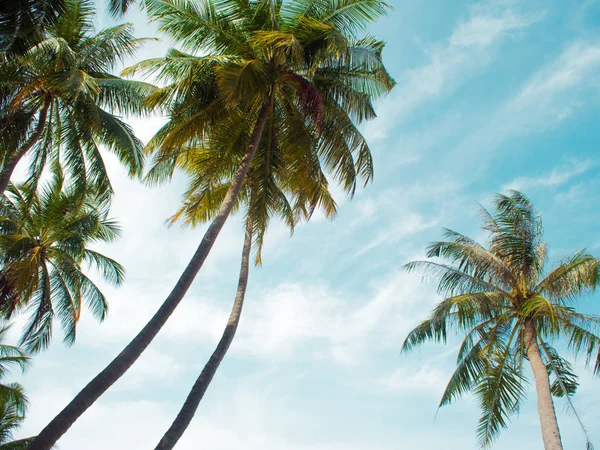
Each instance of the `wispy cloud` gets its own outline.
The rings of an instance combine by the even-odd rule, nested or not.
[[[382,102],[378,109],[381,118],[367,124],[364,129],[365,135],[372,141],[384,139],[392,127],[397,125],[405,116],[428,101],[446,94],[471,77],[476,70],[486,65],[492,58],[491,48],[508,36],[518,33],[544,17],[545,12],[529,13],[520,13],[504,2],[485,2],[471,9],[470,17],[455,28],[446,43],[434,45],[428,52],[428,63],[410,71],[404,76],[398,77],[398,85],[391,95]]]
[[[506,106],[506,116],[518,113],[519,118],[526,114],[540,124],[547,121],[559,122],[571,115],[583,102],[574,97],[588,87],[597,88],[595,81],[600,70],[600,42],[576,42],[567,47],[554,62],[543,68],[530,79],[510,102]]]
[[[282,283],[269,288],[249,292],[237,337],[232,347],[232,353],[242,356],[284,360],[298,357],[298,349],[309,359],[332,360],[343,365],[353,364],[361,360],[375,338],[379,347],[389,345],[398,346],[405,333],[427,313],[437,298],[433,287],[421,283],[420,277],[399,271],[400,262],[392,272],[375,282],[366,294],[354,298],[325,284]],[[159,353],[175,343],[179,345],[198,345],[209,349],[216,344],[226,323],[232,300],[221,295],[216,298],[193,296],[181,304],[161,333],[157,350],[145,354],[124,384],[131,386],[146,376],[159,380],[163,378],[163,370],[150,374],[152,360],[163,362],[165,367],[172,366],[173,373],[182,371],[182,367],[173,363],[171,355]],[[115,305],[116,310],[109,321],[101,327],[87,319],[80,339],[95,343],[95,351],[126,341],[138,331],[157,307],[156,301],[146,304],[147,312],[142,312],[138,303],[121,302]],[[148,286],[150,291],[156,287]]]
[[[512,137],[537,133],[554,128],[571,116],[579,109],[597,99],[598,85],[597,81],[600,74],[600,41],[592,42],[576,42],[569,45],[550,63],[543,67],[530,77],[516,93],[498,108],[487,123],[462,142],[459,149],[470,153],[493,150]]]
[[[269,358],[276,357],[297,356],[296,349],[301,348],[310,355],[344,364],[354,364],[363,360],[368,348],[376,340],[379,347],[389,345],[397,346],[408,331],[426,313],[437,298],[433,287],[420,284],[420,278],[401,272],[396,272],[393,276],[386,277],[373,287],[373,292],[365,302],[355,298],[347,298],[324,287],[295,284],[281,285],[260,296],[265,300],[248,309],[246,318],[240,328],[240,337],[233,346],[239,351]]]
[[[378,386],[381,390],[387,393],[391,392],[404,395],[424,396],[423,395],[439,397],[443,392],[452,372],[425,364],[418,367],[411,366],[401,367],[397,369],[391,374],[380,379]]]
[[[439,221],[436,219],[429,220],[419,213],[408,213],[403,217],[384,228],[380,229],[376,236],[364,245],[356,252],[355,256],[358,257],[377,247],[384,245],[389,245],[394,244],[408,237],[433,227],[439,225]]]
[[[509,189],[521,190],[538,187],[554,187],[562,185],[566,183],[573,178],[585,173],[599,164],[592,160],[585,160],[581,161],[573,160],[565,164],[554,168],[552,171],[535,176],[524,176],[516,178],[502,187],[504,190]]]
[[[354,257],[359,257],[375,249],[386,245],[393,246],[424,231],[440,225],[447,210],[455,208],[463,199],[458,196],[463,186],[454,180],[449,180],[438,175],[435,181],[426,181],[409,185],[402,188],[387,189],[379,193],[374,197],[361,200],[357,208],[359,213],[354,223],[362,226],[364,241],[353,254]],[[435,210],[434,214],[424,212],[431,208]],[[372,227],[376,223],[378,227]]]

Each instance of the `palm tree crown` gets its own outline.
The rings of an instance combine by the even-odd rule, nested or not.
[[[446,241],[436,242],[429,247],[427,256],[441,258],[450,262],[416,261],[404,266],[408,271],[423,270],[438,280],[438,292],[446,298],[437,305],[430,317],[410,332],[402,347],[405,352],[429,340],[445,342],[451,332],[466,332],[458,354],[457,367],[448,384],[439,405],[447,405],[467,392],[474,392],[479,399],[482,414],[477,431],[480,444],[486,448],[506,425],[508,417],[517,411],[526,394],[523,360],[529,360],[535,375],[541,416],[543,399],[547,399],[546,414],[550,409],[555,422],[551,395],[571,397],[577,387],[576,376],[568,362],[558,354],[552,345],[563,336],[575,354],[584,353],[587,363],[594,362],[594,374],[600,375],[600,317],[577,312],[573,305],[581,294],[594,290],[599,280],[599,261],[585,250],[581,250],[566,258],[554,269],[547,271],[547,248],[544,242],[541,218],[526,196],[513,190],[509,195],[496,195],[496,214],[492,215],[482,208],[484,230],[489,232],[488,248],[453,230],[445,230]],[[545,448],[562,448],[559,436],[550,436],[542,420]],[[544,365],[534,365],[539,358]],[[548,385],[548,376],[554,381]],[[558,434],[557,424],[553,433]]]
[[[94,266],[105,279],[116,284],[121,283],[124,277],[124,270],[117,262],[90,248],[91,243],[114,241],[120,233],[118,226],[109,218],[107,204],[89,191],[84,198],[74,186],[63,187],[63,180],[58,177],[39,193],[31,192],[31,187],[16,188],[11,186],[0,207],[0,247],[2,256],[0,272],[0,312],[6,319],[26,309],[31,312],[29,320],[22,337],[22,342],[29,351],[38,351],[47,347],[51,338],[53,321],[55,317],[60,321],[66,344],[74,343],[77,325],[84,302],[95,317],[102,321],[105,317],[109,308],[105,297],[84,272],[85,265]]]
[[[29,178],[31,182],[36,183],[48,161],[52,169],[63,166],[71,178],[82,187],[86,182],[105,192],[111,191],[100,149],[103,145],[116,154],[132,176],[141,174],[143,161],[142,144],[134,135],[130,127],[114,114],[139,114],[147,112],[142,103],[146,95],[154,91],[154,87],[147,83],[124,80],[110,74],[116,63],[134,54],[145,40],[134,38],[131,24],[119,25],[94,33],[93,27],[94,11],[92,2],[88,0],[65,0],[65,10],[56,21],[44,30],[43,36],[21,55],[16,56],[0,52],[0,128],[3,138],[0,148],[2,167],[0,175],[0,191],[5,190],[16,165],[25,154],[32,150]]]
[[[288,179],[321,179],[307,195],[313,206],[327,200],[320,197],[326,172],[332,174],[348,192],[353,193],[359,176],[367,182],[372,178],[372,158],[367,144],[354,123],[375,117],[372,100],[392,89],[394,82],[385,69],[381,56],[384,44],[372,37],[355,38],[355,33],[386,12],[386,3],[370,0],[313,3],[305,1],[203,1],[149,0],[147,6],[150,18],[161,23],[161,30],[180,43],[188,53],[173,49],[164,57],[140,62],[125,72],[129,74],[141,71],[155,76],[168,85],[149,97],[150,104],[166,109],[171,119],[152,139],[147,148],[155,157],[149,176],[150,181],[165,181],[179,164],[191,169],[189,150],[197,157],[202,149],[202,170],[225,181],[232,177],[240,163],[261,111],[267,110],[257,158],[261,160],[251,169],[256,182],[261,183],[256,195],[277,195],[275,186],[284,171]],[[254,215],[255,224],[259,227],[259,218]],[[203,191],[205,187],[197,186],[195,191]],[[224,184],[221,199],[227,190]]]

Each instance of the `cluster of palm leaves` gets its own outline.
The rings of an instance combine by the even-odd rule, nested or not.
[[[16,366],[22,370],[28,365],[29,359],[22,350],[17,347],[5,344],[9,330],[7,326],[0,328],[0,450],[14,450],[25,449],[31,441],[32,438],[15,440],[13,438],[13,433],[22,424],[27,406],[27,399],[21,385],[17,383],[4,384],[4,379],[10,370]]]
[[[93,4],[87,1],[65,0],[65,9],[57,20],[46,28],[40,38],[21,53],[7,51],[0,53],[0,132],[3,138],[0,144],[1,169],[0,174],[0,192],[5,192],[17,165],[25,155],[29,157],[27,184],[36,186],[46,166],[53,172],[62,171],[81,189],[91,185],[99,192],[110,193],[111,187],[100,149],[108,149],[117,155],[132,176],[141,175],[143,164],[143,145],[134,135],[130,127],[119,118],[118,114],[140,114],[146,111],[144,100],[155,88],[150,84],[121,79],[111,73],[117,63],[134,54],[145,40],[134,37],[131,25],[126,24],[95,32],[93,28]]]

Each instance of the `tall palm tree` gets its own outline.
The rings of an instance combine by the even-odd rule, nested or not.
[[[445,259],[449,262],[415,261],[404,266],[410,271],[421,269],[439,280],[438,292],[447,297],[437,305],[430,317],[410,332],[401,349],[407,351],[429,340],[445,342],[450,332],[466,332],[458,354],[458,366],[451,378],[441,399],[440,406],[448,404],[468,392],[474,392],[479,399],[482,415],[477,430],[481,447],[489,447],[526,395],[526,377],[523,371],[523,361],[528,361],[534,374],[542,436],[545,450],[563,449],[552,396],[571,398],[577,387],[576,376],[568,362],[552,346],[564,335],[575,354],[584,353],[588,364],[594,360],[594,375],[600,375],[600,316],[581,314],[572,305],[581,294],[594,290],[599,280],[599,261],[585,250],[578,251],[561,261],[554,269],[547,271],[547,248],[544,242],[541,218],[527,197],[520,192],[512,191],[507,195],[497,195],[495,200],[496,214],[492,215],[482,208],[484,230],[489,232],[488,247],[452,230],[445,230],[446,241],[432,243],[426,256]]]
[[[217,1],[152,0],[145,2],[150,18],[159,22],[162,30],[190,53],[172,49],[167,56],[137,64],[129,73],[145,70],[169,84],[151,96],[151,104],[165,108],[171,119],[148,146],[156,158],[166,163],[151,175],[157,180],[168,178],[176,166],[178,155],[188,147],[202,146],[219,154],[233,153],[240,163],[228,176],[230,183],[226,191],[219,193],[219,208],[191,260],[163,305],[133,341],[59,413],[30,446],[32,450],[49,448],[100,395],[125,373],[147,347],[181,301],[202,266],[236,201],[257,150],[263,139],[271,144],[265,148],[281,148],[290,164],[301,173],[320,169],[317,160],[340,181],[347,191],[354,192],[357,171],[362,175],[370,174],[372,169],[370,150],[354,123],[375,116],[371,101],[390,90],[394,83],[384,68],[381,57],[383,43],[372,37],[356,38],[356,33],[387,12],[387,5],[379,0],[341,0],[333,2],[314,2],[310,0],[291,0],[284,4],[276,0],[244,1],[222,0]]]
[[[6,337],[9,327],[4,325],[0,327],[0,450],[16,450],[25,449],[27,444],[31,442],[31,438],[14,441],[12,435],[15,429],[19,428],[23,421],[27,406],[27,400],[24,394],[22,386],[17,383],[4,384],[3,381],[8,372],[15,366],[23,370],[28,366],[29,359],[22,350],[16,347],[5,344]]]
[[[56,21],[44,30],[43,36],[23,54],[15,57],[0,52],[0,132],[3,137],[0,147],[0,194],[5,191],[16,167],[26,154],[30,154],[29,180],[35,185],[48,161],[52,169],[62,165],[70,177],[81,187],[93,183],[96,190],[112,191],[100,150],[102,145],[117,155],[133,177],[141,174],[143,161],[142,143],[134,136],[132,129],[115,114],[140,114],[146,112],[142,101],[155,89],[151,84],[123,79],[110,74],[116,63],[134,54],[145,40],[134,38],[131,24],[120,25],[94,33],[93,26],[94,13],[93,2],[89,0],[65,0],[65,10]]]
[[[64,187],[61,177],[55,177],[52,183],[37,193],[30,187],[17,188],[11,185],[0,205],[0,313],[6,319],[25,311],[31,312],[28,322],[24,329],[21,342],[30,353],[45,349],[51,340],[54,318],[58,319],[63,330],[65,343],[69,345],[75,341],[77,324],[84,302],[97,320],[104,320],[108,310],[106,298],[84,271],[85,266],[95,267],[103,278],[115,284],[121,283],[124,277],[124,268],[114,260],[90,248],[92,243],[113,241],[121,234],[118,226],[108,216],[108,205],[88,190],[84,197],[74,186]]]
[[[262,140],[234,209],[239,209],[243,204],[246,210],[246,226],[238,285],[232,309],[221,339],[197,379],[176,418],[156,448],[163,450],[173,448],[188,427],[204,395],[234,339],[241,316],[248,281],[250,254],[254,239],[256,251],[255,263],[262,264],[261,254],[265,235],[272,216],[278,216],[293,231],[299,220],[309,220],[318,207],[329,219],[335,215],[337,206],[328,189],[328,181],[320,168],[318,159],[311,171],[298,171],[294,164],[287,164],[285,154],[279,146],[270,147],[271,140]],[[231,181],[227,179],[240,162],[233,155],[211,152],[201,148],[182,151],[177,159],[177,163],[190,177],[189,185],[182,208],[171,219],[171,223],[182,218],[187,225],[194,226],[212,219],[217,211],[220,197],[227,189]],[[165,161],[159,160],[152,170],[156,169]]]

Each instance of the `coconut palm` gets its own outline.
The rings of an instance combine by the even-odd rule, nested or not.
[[[294,165],[285,164],[285,155],[278,146],[270,149],[268,140],[263,140],[233,210],[244,207],[246,211],[245,234],[238,285],[232,309],[221,339],[193,386],[180,411],[156,448],[163,450],[173,448],[188,427],[201,401],[229,348],[234,338],[241,316],[249,275],[250,252],[255,240],[256,265],[262,262],[261,254],[265,235],[272,216],[276,216],[286,224],[292,233],[299,220],[309,220],[315,210],[319,207],[329,219],[335,215],[337,206],[328,189],[328,182],[317,162],[315,169],[309,172],[295,170]],[[239,165],[239,161],[230,154],[221,154],[200,149],[181,152],[177,164],[190,176],[189,185],[182,208],[171,219],[171,223],[182,218],[185,224],[194,226],[211,220],[217,212],[221,194],[226,192],[230,183],[227,177]]]
[[[371,152],[354,123],[375,117],[372,100],[390,90],[394,83],[384,68],[381,57],[383,43],[369,36],[358,39],[355,35],[387,11],[387,5],[379,0],[343,0],[332,2],[314,2],[309,0],[271,1],[150,0],[145,3],[151,19],[159,22],[162,31],[180,44],[181,50],[171,50],[166,57],[145,61],[134,66],[128,73],[144,72],[153,75],[166,86],[150,96],[149,104],[163,108],[169,115],[169,121],[152,140],[148,148],[162,164],[149,175],[156,181],[167,180],[175,169],[179,156],[189,147],[203,147],[212,152],[235,155],[239,163],[228,176],[229,186],[214,196],[219,206],[200,244],[182,275],[157,313],[129,345],[93,380],[76,397],[37,437],[30,449],[48,449],[100,395],[125,373],[150,343],[183,298],[212,248],[216,238],[233,208],[261,141],[268,142],[267,149],[280,148],[289,164],[300,174],[321,169],[319,162],[351,193],[355,190],[357,173],[369,181],[372,168]]]
[[[5,344],[6,336],[9,330],[9,326],[0,326],[0,450],[16,450],[25,449],[27,444],[31,442],[31,438],[14,441],[12,437],[13,432],[22,424],[26,410],[27,404],[27,400],[24,394],[22,386],[17,383],[4,384],[3,381],[10,370],[15,367],[19,368],[23,370],[28,366],[29,359],[22,350],[16,347]]]
[[[69,345],[75,341],[77,324],[84,304],[100,322],[107,314],[108,306],[105,296],[83,270],[88,266],[96,268],[104,279],[118,285],[124,279],[124,269],[114,260],[90,248],[90,244],[113,241],[121,234],[118,226],[109,218],[107,205],[89,190],[84,197],[74,186],[63,186],[63,178],[55,177],[53,182],[36,193],[28,186],[17,188],[11,185],[0,207],[0,246],[2,258],[0,272],[0,313],[7,319],[26,311],[30,313],[28,322],[23,331],[21,343],[30,353],[45,349],[51,341],[54,318],[60,321],[65,343]]]
[[[0,147],[0,193],[5,191],[16,167],[26,154],[30,156],[29,181],[36,184],[48,162],[51,168],[63,166],[68,176],[81,187],[93,184],[96,191],[111,192],[111,187],[100,151],[100,147],[106,147],[116,155],[134,177],[141,174],[143,161],[142,143],[134,136],[132,129],[115,114],[140,114],[144,112],[143,102],[146,95],[154,91],[154,87],[147,83],[125,80],[110,74],[115,64],[132,55],[143,44],[144,39],[134,38],[131,24],[120,25],[94,33],[93,27],[94,11],[91,0],[65,0],[65,10],[57,21],[45,29],[42,37],[22,55],[12,57],[5,52],[0,55],[0,131],[3,137]]]
[[[544,242],[541,218],[525,194],[512,190],[508,195],[497,195],[495,200],[496,214],[492,215],[482,208],[484,230],[489,232],[488,248],[453,230],[445,230],[446,241],[432,243],[426,256],[443,258],[449,262],[415,261],[405,266],[408,271],[422,270],[439,280],[438,292],[446,297],[434,310],[431,316],[410,332],[401,349],[407,351],[429,340],[445,342],[449,333],[466,332],[458,354],[457,368],[451,378],[441,399],[440,406],[449,404],[466,393],[473,392],[478,397],[482,413],[477,432],[481,447],[488,447],[507,424],[510,415],[516,412],[527,391],[523,362],[528,361],[534,374],[543,442],[546,450],[563,449],[552,396],[571,398],[577,387],[576,376],[567,360],[560,356],[554,346],[561,336],[566,336],[568,345],[576,354],[585,354],[587,364],[593,361],[595,375],[600,375],[600,317],[577,312],[573,304],[578,296],[595,289],[599,280],[599,261],[583,249],[563,259],[554,269],[547,271],[547,248]]]

